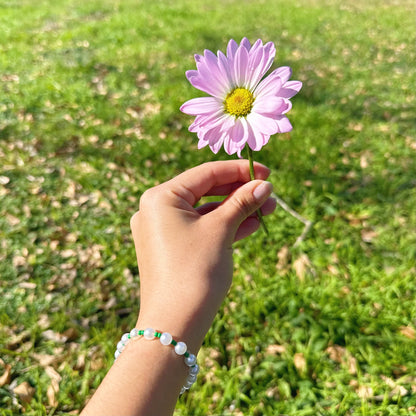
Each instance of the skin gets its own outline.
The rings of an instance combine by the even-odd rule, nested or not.
[[[232,283],[233,262],[232,257],[232,243],[250,235],[259,228],[259,221],[254,213],[260,207],[264,215],[271,214],[277,205],[271,197],[272,185],[265,181],[270,173],[268,167],[255,163],[256,180],[250,182],[248,161],[244,160],[210,162],[193,168],[167,182],[146,191],[141,197],[139,209],[130,220],[140,274],[140,311],[135,328],[142,329],[150,327],[163,332],[168,331],[175,340],[185,342],[190,352],[197,354],[205,336]],[[137,340],[130,342],[110,370],[84,410],[80,415],[139,415],[154,416],[172,415],[179,393],[188,373],[188,368],[171,346],[162,346],[157,339],[150,341],[141,337]],[[202,196],[228,196],[222,203],[211,203],[194,208]]]

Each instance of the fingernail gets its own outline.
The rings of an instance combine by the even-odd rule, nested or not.
[[[253,194],[253,195],[256,200],[256,201],[260,201],[264,199],[271,194],[272,190],[273,190],[273,186],[270,182],[266,181],[264,181],[254,189]]]

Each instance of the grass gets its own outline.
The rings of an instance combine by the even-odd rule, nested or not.
[[[177,110],[182,103],[197,93],[187,83],[183,72],[194,67],[193,54],[208,49],[224,49],[229,38],[274,41],[279,49],[275,65],[289,65],[304,85],[290,114],[294,132],[273,138],[255,158],[273,168],[271,179],[279,196],[315,224],[299,248],[292,247],[303,225],[280,209],[267,223],[271,235],[267,238],[260,232],[235,246],[235,283],[208,335],[199,357],[202,371],[192,392],[180,399],[175,415],[416,415],[415,304],[415,100],[414,4],[410,1],[302,0],[295,2],[271,1],[202,0],[156,1],[0,0],[0,312],[0,415],[50,415],[77,414],[111,365],[114,346],[122,332],[134,324],[139,304],[139,280],[128,223],[144,190],[196,164],[228,156],[196,149],[196,138],[186,130],[192,120]]]

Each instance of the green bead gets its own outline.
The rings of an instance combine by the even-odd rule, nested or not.
[[[189,357],[190,354],[187,350],[184,355],[186,358]]]
[[[155,337],[160,338],[162,334],[161,332],[155,332]]]
[[[173,340],[171,341],[171,345],[176,346],[177,345],[177,341]]]
[[[138,335],[142,335],[141,336],[144,334],[144,330],[139,330],[138,333]]]

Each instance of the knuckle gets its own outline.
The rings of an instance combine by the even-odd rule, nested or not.
[[[148,189],[144,192],[140,198],[140,202],[139,205],[140,209],[145,209],[154,205],[156,200],[157,200],[159,193],[156,186],[152,188]]]
[[[140,211],[137,211],[131,216],[130,221],[130,226],[131,230],[134,230],[138,224],[139,223]]]

